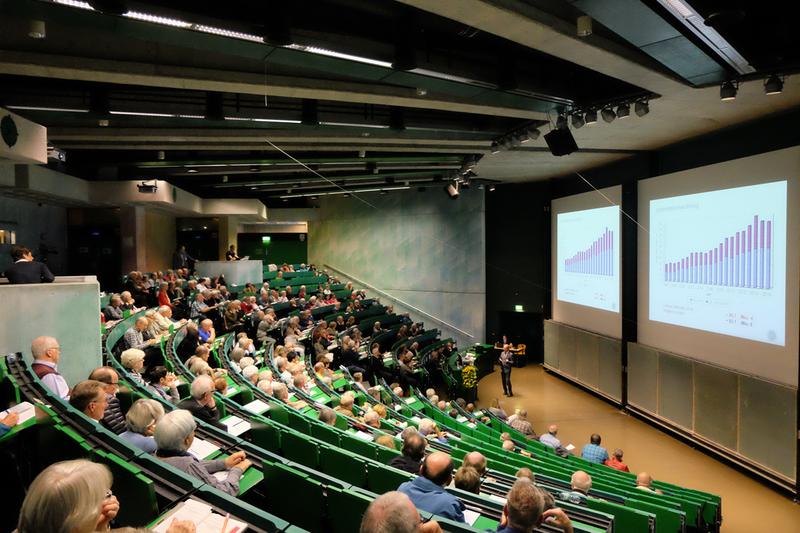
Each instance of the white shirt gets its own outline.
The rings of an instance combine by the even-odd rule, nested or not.
[[[69,399],[69,387],[64,378],[59,374],[52,373],[44,376],[41,380],[44,385],[54,393],[58,395],[60,398]],[[52,368],[57,371],[57,366],[52,362],[41,360],[35,360],[34,364],[41,364]]]

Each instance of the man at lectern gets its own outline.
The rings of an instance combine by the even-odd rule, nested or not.
[[[240,260],[240,258],[237,254],[235,250],[235,245],[230,245],[229,249],[228,250],[225,255],[227,261],[235,261]]]

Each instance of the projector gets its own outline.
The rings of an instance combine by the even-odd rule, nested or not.
[[[139,193],[148,194],[155,194],[157,191],[157,182],[152,184],[148,184],[143,182],[141,184],[137,184],[137,186]]]

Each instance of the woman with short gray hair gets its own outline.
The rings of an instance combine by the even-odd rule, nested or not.
[[[252,464],[246,457],[243,451],[236,452],[223,460],[201,461],[188,452],[195,436],[196,423],[191,413],[187,410],[179,409],[166,414],[159,422],[154,435],[157,447],[157,457],[177,468],[232,496],[237,496],[239,489],[239,480],[242,475]],[[212,473],[227,471],[227,477],[223,480],[218,480]]]
[[[157,447],[153,436],[157,423],[164,415],[164,409],[159,401],[148,399],[139,399],[130,407],[126,415],[127,430],[119,436],[148,453],[155,453]]]
[[[120,356],[120,361],[122,365],[127,371],[131,379],[143,386],[145,386],[145,382],[140,372],[144,366],[145,352],[139,349],[131,348],[122,352]]]

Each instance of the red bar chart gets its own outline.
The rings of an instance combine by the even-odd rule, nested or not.
[[[678,260],[668,262],[663,265],[664,281],[684,284],[761,289],[772,289],[774,281],[773,248],[775,225],[773,219],[765,220],[758,215],[754,215],[751,223],[729,236],[722,237],[718,245],[707,250],[690,251]]]
[[[593,275],[606,276],[614,276],[614,232],[606,227],[604,232],[589,245],[586,249],[579,251],[570,257],[564,260],[564,272]]]

